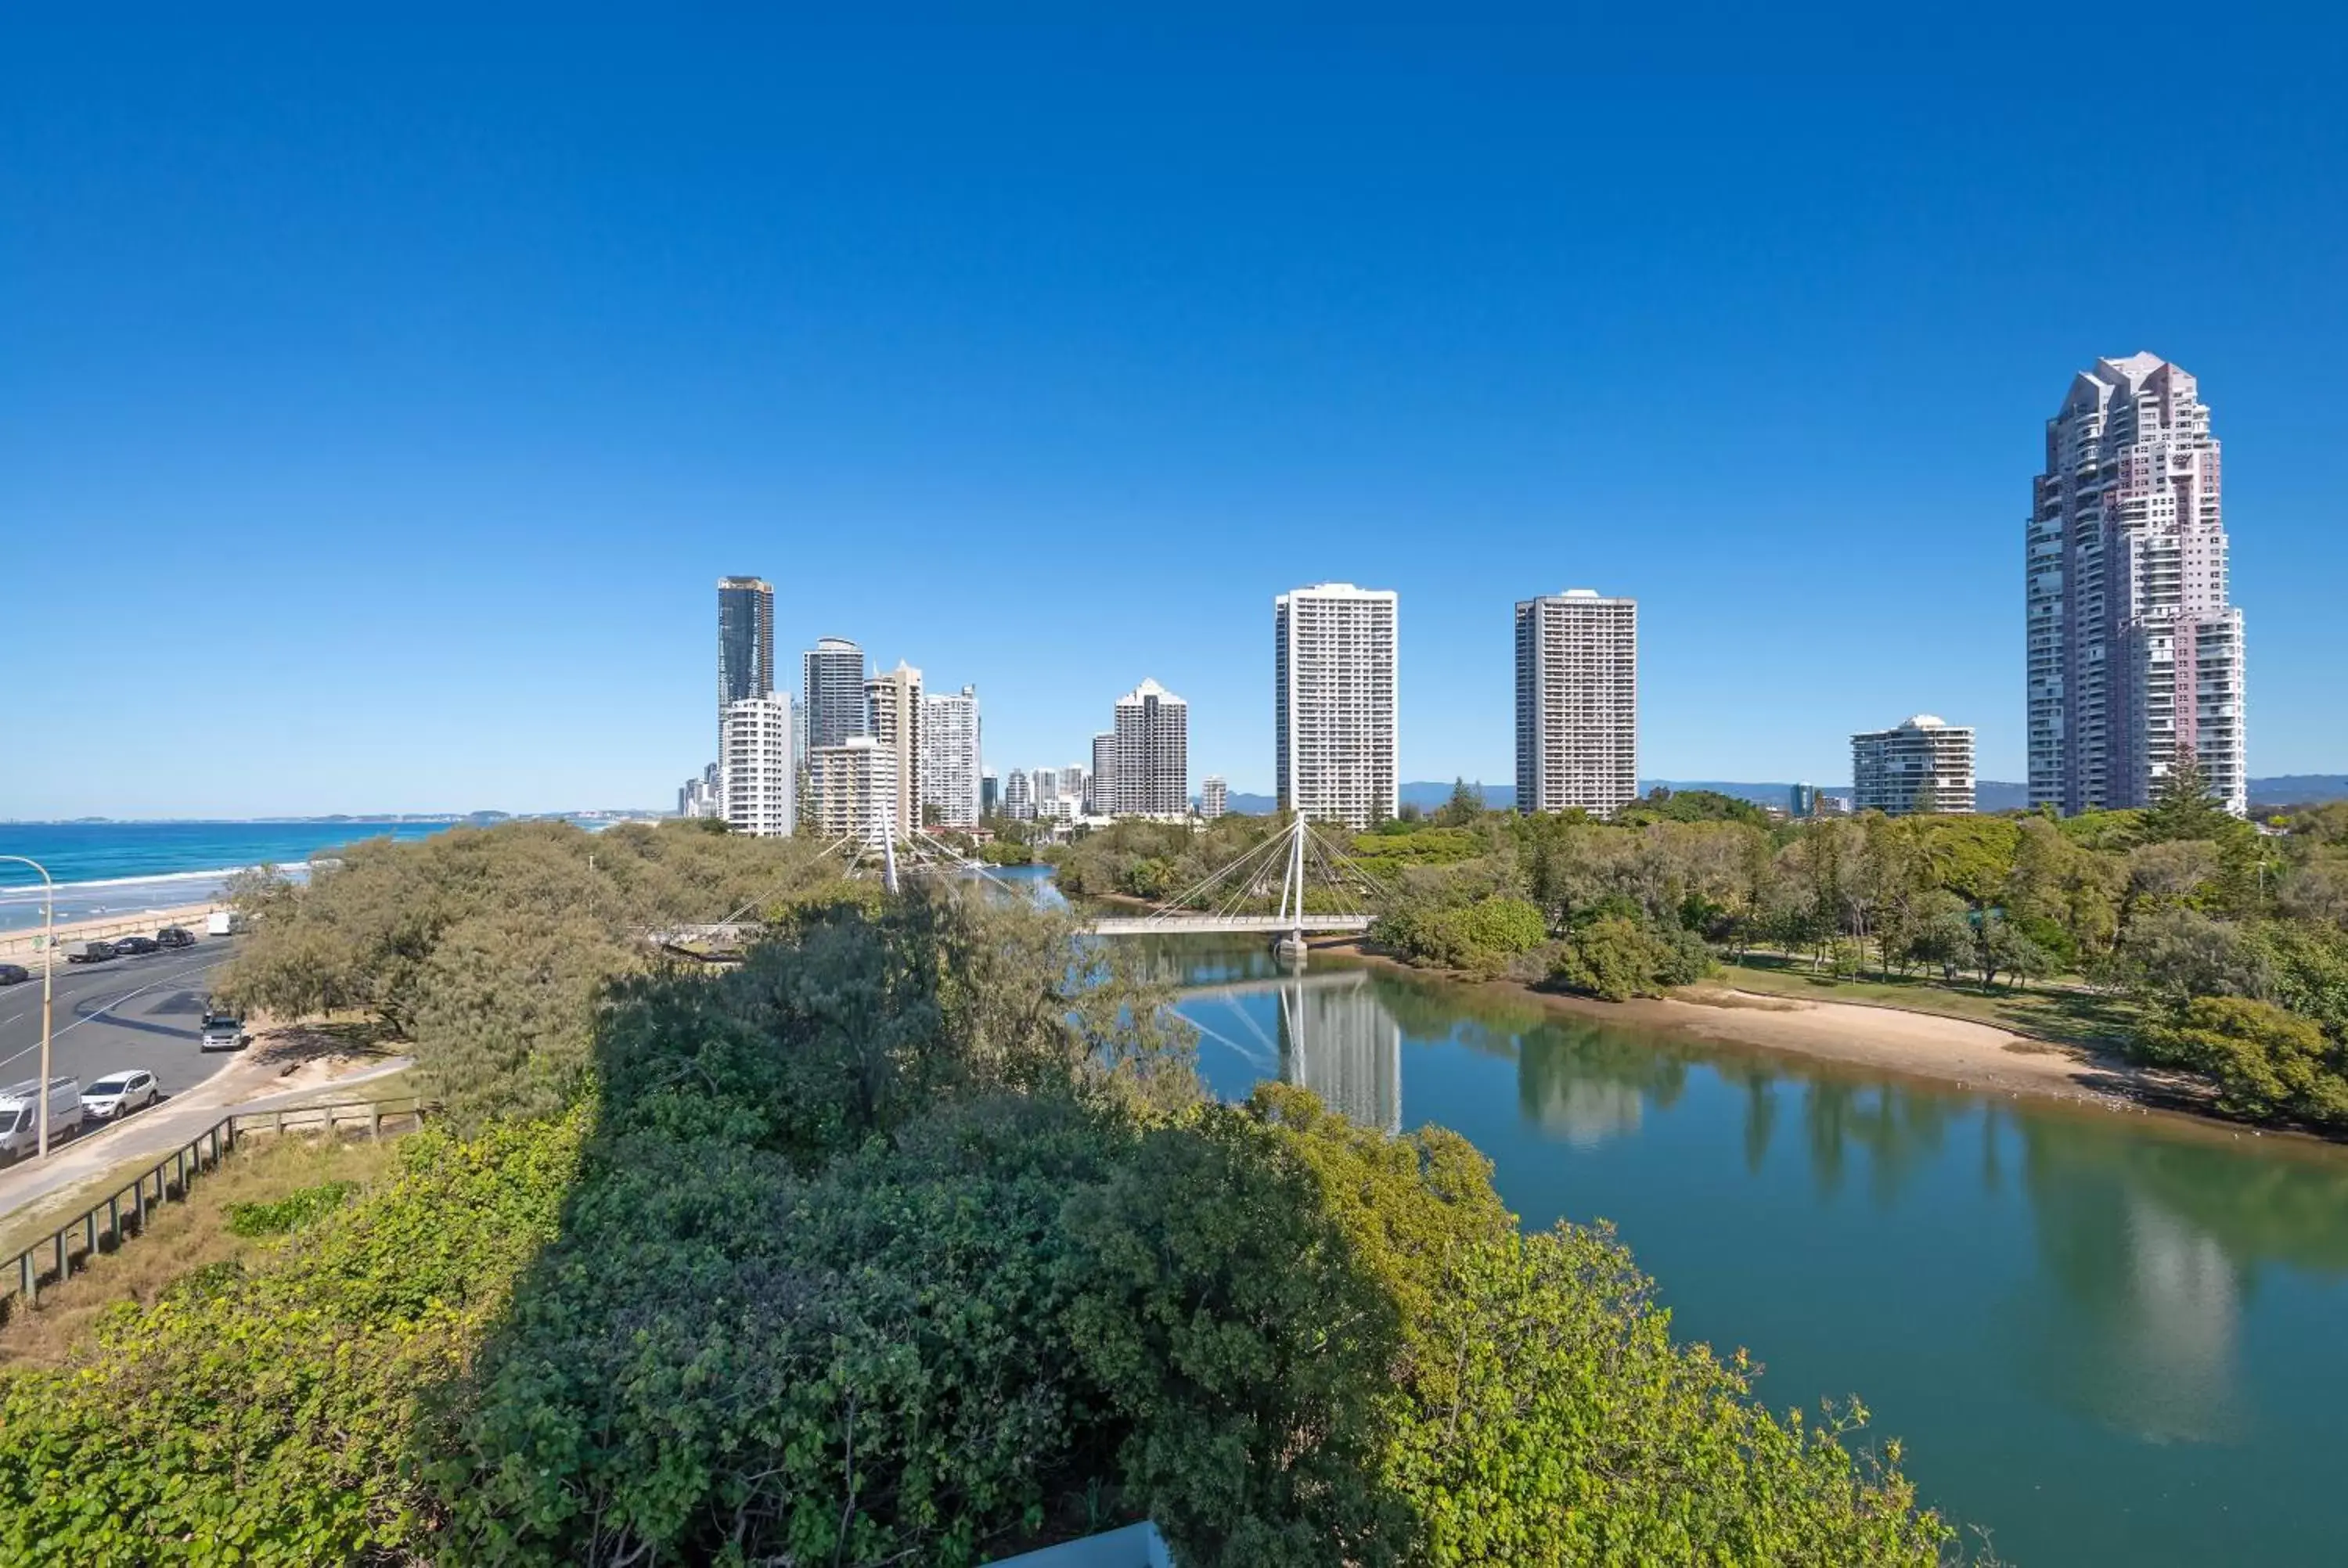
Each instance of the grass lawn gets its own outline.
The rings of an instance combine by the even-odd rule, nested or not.
[[[1976,984],[1948,985],[1921,978],[1839,979],[1811,970],[1801,961],[1753,954],[1742,964],[1724,963],[1718,982],[1760,994],[1889,1006],[1984,1023],[2038,1039],[2102,1050],[2122,1046],[2136,1020],[2136,1009],[2123,999],[2073,989],[2021,989],[2002,985],[1985,991]]]
[[[90,1259],[68,1280],[43,1287],[37,1308],[14,1302],[0,1333],[0,1366],[57,1363],[97,1318],[120,1302],[151,1305],[170,1283],[204,1266],[232,1261],[279,1244],[276,1237],[240,1237],[228,1229],[226,1210],[234,1204],[273,1201],[327,1182],[352,1182],[365,1187],[382,1178],[396,1159],[396,1140],[333,1140],[289,1136],[242,1145],[215,1170],[194,1181],[187,1200],[149,1209],[146,1231],[127,1240],[119,1250]]]

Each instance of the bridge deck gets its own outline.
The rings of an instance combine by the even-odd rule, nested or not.
[[[1102,937],[1157,935],[1209,932],[1274,933],[1300,929],[1308,934],[1356,933],[1365,931],[1371,922],[1368,916],[1306,915],[1302,920],[1272,915],[1224,917],[1184,914],[1132,917],[1110,917],[1093,920],[1088,929]]]

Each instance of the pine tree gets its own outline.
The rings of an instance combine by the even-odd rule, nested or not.
[[[2223,809],[2190,747],[2179,745],[2169,771],[2157,784],[2152,804],[2142,818],[2142,837],[2147,843],[2189,840],[2215,840],[2228,834],[2235,820]]]

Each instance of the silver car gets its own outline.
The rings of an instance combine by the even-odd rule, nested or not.
[[[80,1094],[80,1106],[86,1120],[102,1123],[121,1120],[136,1111],[156,1104],[161,1097],[160,1086],[152,1073],[142,1070],[131,1070],[108,1075],[89,1084]]]

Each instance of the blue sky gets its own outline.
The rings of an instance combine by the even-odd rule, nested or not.
[[[1078,761],[1118,694],[1150,675],[1191,701],[1193,771],[1271,784],[1270,600],[1287,586],[1334,578],[1401,591],[1405,776],[1511,776],[1510,604],[1584,584],[1643,601],[1643,773],[1682,777],[1847,779],[1847,734],[1927,709],[1980,727],[1983,776],[2021,777],[2021,538],[2045,415],[2093,357],[2151,349],[2199,374],[2223,441],[2237,589],[2250,623],[2253,773],[2348,770],[2337,610],[2348,582],[2346,112],[2326,86],[2230,80],[2199,35],[2191,92],[2167,62],[2101,58],[2134,92],[1997,78],[1984,43],[1839,56],[1828,35],[1713,39],[1685,76],[1579,32],[1518,27],[928,26],[856,33],[675,12],[620,23],[564,10],[487,26],[459,11],[403,10],[407,29],[245,9],[238,25],[0,23],[0,817],[658,804],[712,752],[715,578],[742,570],[776,581],[781,662],[826,633],[981,692],[994,766]]]

